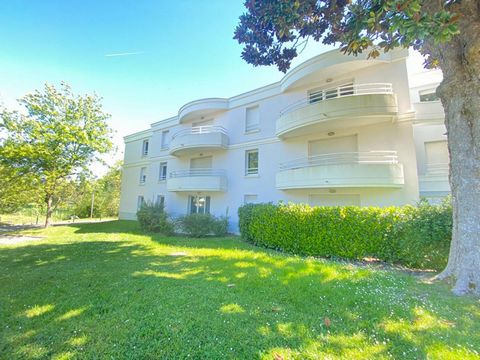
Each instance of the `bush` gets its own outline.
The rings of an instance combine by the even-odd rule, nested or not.
[[[451,206],[447,204],[436,206],[421,203],[418,207],[411,206],[382,208],[374,207],[314,207],[298,204],[279,205],[267,204],[248,204],[239,208],[239,226],[242,237],[246,240],[258,245],[296,254],[325,257],[338,257],[352,259],[361,259],[367,257],[374,257],[384,261],[400,263],[409,266],[419,268],[441,269],[446,263],[451,236],[452,223],[451,216]]]
[[[142,230],[150,232],[156,232],[168,235],[172,234],[174,231],[174,226],[173,222],[169,219],[168,214],[164,211],[164,207],[160,205],[156,204],[149,203],[145,203],[137,212],[137,219],[139,223]]]
[[[398,242],[397,246],[398,250],[396,260],[401,263],[411,267],[441,270],[446,266],[451,242],[453,221],[450,199],[448,199],[440,205],[431,205],[425,202],[419,204],[414,211],[408,213],[406,219],[396,224],[391,238]]]
[[[226,217],[220,217],[218,218],[210,214],[190,214],[181,217],[177,220],[183,232],[188,235],[194,237],[204,237],[209,235],[222,236],[226,236],[228,229],[228,221]]]

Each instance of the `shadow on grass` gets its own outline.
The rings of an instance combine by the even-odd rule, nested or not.
[[[105,222],[107,223],[73,225],[76,234],[94,234],[94,241],[32,245],[13,248],[0,248],[0,358],[109,357],[120,358],[233,358],[250,359],[262,357],[273,358],[276,353],[289,357],[307,358],[316,355],[352,358],[384,357],[390,354],[396,358],[425,358],[439,347],[456,354],[472,347],[478,351],[480,310],[468,299],[455,299],[436,286],[417,285],[413,278],[388,272],[374,272],[357,268],[271,255],[232,238],[222,239],[198,239],[145,237],[144,242],[121,239],[104,241],[97,234],[101,233],[143,235],[133,222]]]

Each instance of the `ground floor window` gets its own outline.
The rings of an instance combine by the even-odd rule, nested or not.
[[[245,194],[244,197],[244,204],[255,203],[257,202],[258,196],[255,194]]]
[[[188,212],[191,214],[198,213],[205,214],[205,213],[209,214],[210,212],[210,196],[189,196],[189,205]]]
[[[145,201],[143,196],[138,196],[137,201],[137,210],[140,210],[143,205],[144,205]]]
[[[159,206],[164,207],[165,203],[165,196],[163,195],[157,195],[156,201],[156,205]]]

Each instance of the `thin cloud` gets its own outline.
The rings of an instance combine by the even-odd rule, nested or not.
[[[146,52],[142,51],[138,51],[140,52],[131,52],[115,53],[105,54],[104,57],[113,57],[130,56],[143,54]]]

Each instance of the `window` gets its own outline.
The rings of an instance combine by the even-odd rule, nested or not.
[[[425,142],[426,166],[426,173],[433,175],[435,174],[440,175],[447,175],[449,168],[449,157],[448,144],[446,140],[439,141]]]
[[[429,90],[425,90],[419,91],[420,101],[421,102],[427,102],[438,101],[440,100],[438,96],[436,94],[436,89],[427,89]]]
[[[245,154],[246,154],[245,159],[246,157],[245,164],[246,168],[245,170],[245,174],[247,175],[251,175],[258,174],[258,150],[256,149],[254,150],[247,150]]]
[[[257,202],[258,196],[258,195],[247,194],[245,195],[244,196],[244,204],[252,204]]]
[[[245,130],[246,133],[257,131],[260,129],[259,124],[260,126],[259,107],[257,106],[253,107],[250,107],[246,109]]]
[[[209,157],[204,157],[194,158],[190,159],[190,169],[211,169],[212,167],[212,156],[207,156]]]
[[[149,140],[144,140],[142,146],[142,156],[146,156],[148,155],[149,145]]]
[[[167,176],[167,162],[161,162],[159,168],[159,181],[163,181],[166,180]]]
[[[159,206],[164,207],[165,203],[165,196],[163,195],[157,195],[156,201],[156,205]]]
[[[214,122],[214,120],[212,119],[208,119],[210,120],[207,120],[199,122],[193,122],[192,124],[192,128],[203,126],[212,126]]]
[[[142,167],[140,170],[140,178],[139,180],[140,184],[144,184],[146,181],[146,173],[147,169],[146,167]]]
[[[209,214],[210,212],[210,196],[189,196],[189,205],[188,212],[191,214],[197,213],[204,214]]]
[[[309,141],[308,144],[308,156],[314,156],[327,154],[348,153],[354,153],[358,152],[358,144],[357,135],[353,135],[349,136],[344,136],[325,138],[325,139]]]
[[[161,143],[161,149],[163,150],[168,149],[169,145],[169,130],[166,130],[162,132]]]
[[[140,210],[141,208],[145,203],[144,197],[142,196],[138,196],[137,201],[137,210]]]

